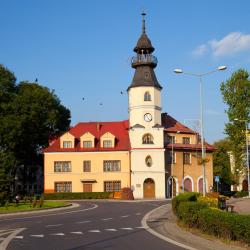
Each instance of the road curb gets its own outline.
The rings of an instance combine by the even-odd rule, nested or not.
[[[142,226],[150,233],[159,238],[167,242],[177,246],[181,247],[185,249],[192,250],[197,250],[197,249],[186,245],[178,242],[161,234],[157,232],[148,226],[147,221],[149,218],[151,214],[165,206],[167,205],[163,205],[157,208],[152,210],[146,214],[143,218],[141,222]]]

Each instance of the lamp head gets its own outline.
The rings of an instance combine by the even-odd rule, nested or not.
[[[177,74],[183,73],[183,70],[181,69],[174,69],[174,73],[178,73]]]

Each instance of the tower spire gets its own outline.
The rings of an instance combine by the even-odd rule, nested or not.
[[[143,10],[141,16],[142,14],[142,34],[143,34],[147,33],[144,31],[146,30],[145,27],[145,18],[146,14]]]

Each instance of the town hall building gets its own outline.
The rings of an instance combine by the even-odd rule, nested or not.
[[[203,183],[200,134],[185,126],[166,113],[162,113],[161,96],[162,85],[158,82],[154,69],[157,65],[157,58],[153,55],[154,49],[146,33],[144,15],[143,12],[142,33],[134,49],[135,55],[132,59],[131,64],[135,71],[131,84],[127,87],[128,99],[129,119],[124,121],[110,122],[81,122],[52,142],[44,151],[44,193],[55,192],[118,192],[124,187],[131,187],[134,197],[138,199],[147,198],[161,198],[172,197],[179,193],[189,191],[202,192]],[[205,175],[206,191],[207,193],[213,185],[213,172],[212,157],[213,147],[205,142],[206,156],[206,171]]]

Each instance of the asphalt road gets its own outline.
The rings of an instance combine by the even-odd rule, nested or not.
[[[156,250],[167,249],[180,250],[181,248],[164,241],[154,236],[145,230],[141,225],[141,221],[145,214],[154,209],[169,202],[167,201],[120,202],[99,201],[94,202],[85,201],[79,202],[80,207],[73,209],[63,211],[49,212],[45,214],[25,215],[8,218],[0,218],[0,250],[6,249],[11,250],[38,250],[42,249],[51,250],[58,250],[95,249],[148,250]]]

